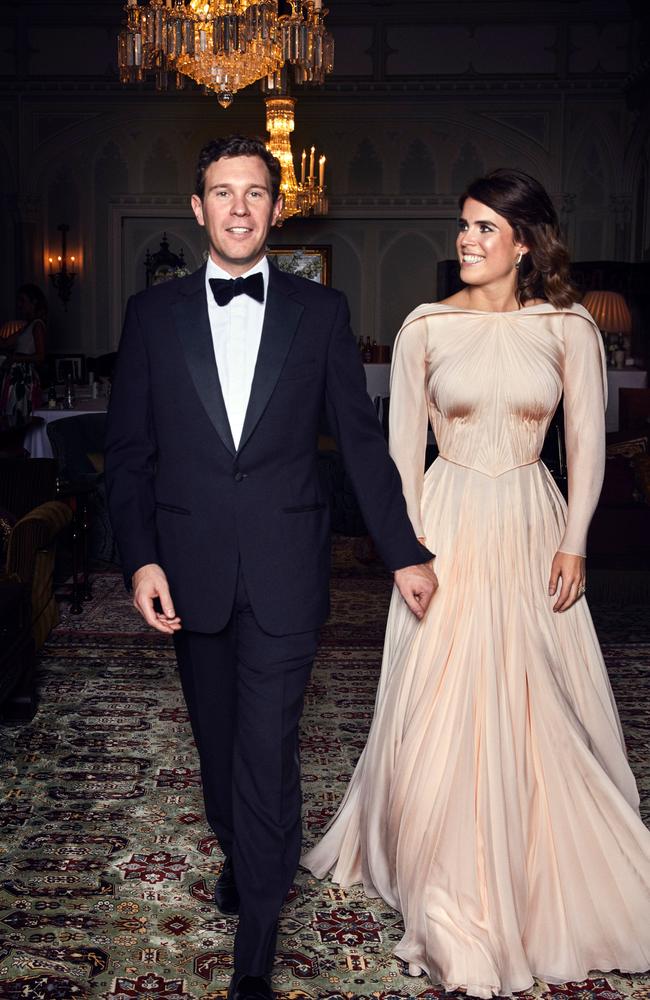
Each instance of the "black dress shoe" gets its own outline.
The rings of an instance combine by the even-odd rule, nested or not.
[[[239,894],[237,888],[231,859],[226,857],[223,864],[221,873],[215,884],[214,893],[214,897],[215,903],[220,912],[226,915],[236,915],[239,911]]]
[[[235,975],[231,981],[228,994],[228,1000],[274,1000],[275,996],[267,977],[253,976],[245,975],[236,980]]]

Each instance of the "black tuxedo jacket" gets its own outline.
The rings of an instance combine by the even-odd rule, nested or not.
[[[329,503],[320,486],[317,465],[317,442],[323,410],[336,438],[367,525],[388,568],[393,569],[430,560],[431,554],[417,541],[408,518],[398,473],[388,454],[380,426],[367,392],[358,349],[350,330],[347,302],[341,293],[271,267],[261,342],[240,445],[235,449],[221,391],[207,309],[204,267],[186,278],[165,283],[134,296],[128,304],[108,413],[105,472],[110,512],[127,582],[140,566],[158,562],[167,574],[175,607],[186,629],[203,632],[220,631],[231,614],[240,563],[255,615],[262,629],[277,636],[319,628],[329,613]]]

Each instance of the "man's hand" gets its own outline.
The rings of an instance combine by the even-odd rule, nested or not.
[[[180,618],[176,615],[166,575],[161,567],[157,564],[148,564],[141,567],[133,574],[132,581],[134,598],[133,602],[134,606],[149,625],[168,636],[182,628]],[[154,608],[154,598],[159,598],[163,613],[157,613]]]
[[[567,610],[581,598],[585,592],[586,586],[586,580],[585,559],[580,556],[558,551],[553,560],[549,582],[549,596],[557,595],[558,585],[561,578],[561,586],[560,593],[553,607],[553,612],[562,612]]]
[[[394,581],[399,590],[402,597],[414,615],[421,620],[438,586],[438,580],[430,564],[423,563],[401,568],[394,572]]]

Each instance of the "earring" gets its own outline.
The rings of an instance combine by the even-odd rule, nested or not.
[[[520,251],[516,260],[513,266],[517,269],[520,265],[523,257],[523,252]]]

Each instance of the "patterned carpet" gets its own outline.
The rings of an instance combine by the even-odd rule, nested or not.
[[[213,1000],[224,997],[230,974],[234,919],[222,917],[212,903],[212,885],[220,869],[220,854],[202,818],[198,766],[168,640],[142,631],[118,576],[97,576],[93,600],[78,618],[67,614],[45,648],[40,671],[40,709],[32,725],[0,731],[2,746],[0,820],[0,999],[5,1000],[134,1000]],[[364,741],[372,710],[389,589],[388,579],[378,567],[357,564],[348,542],[336,542],[332,620],[326,627],[304,717],[303,754],[306,840],[313,840],[334,810]],[[319,882],[300,871],[283,912],[274,984],[281,1000],[403,1000],[444,996],[425,979],[408,979],[400,962],[391,956],[391,946],[401,935],[401,918],[381,902]],[[631,762],[641,788],[646,818],[650,812],[650,627],[646,608],[594,612],[625,726]],[[650,976],[609,975],[562,987],[537,984],[533,995],[561,994],[573,1000],[650,1000]]]

